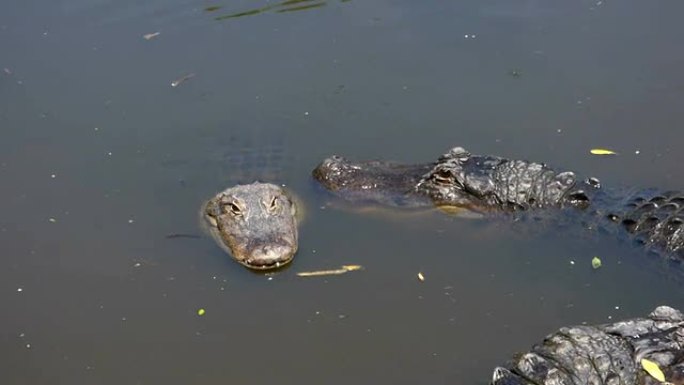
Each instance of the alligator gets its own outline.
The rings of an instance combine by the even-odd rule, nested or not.
[[[650,251],[675,260],[684,260],[684,192],[661,192],[651,189],[630,191],[605,189],[596,177],[582,180],[570,171],[559,172],[542,163],[511,159],[490,155],[475,155],[460,147],[454,147],[435,162],[418,164],[404,164],[382,161],[354,162],[336,155],[323,160],[312,172],[314,178],[326,189],[347,201],[407,208],[433,207],[464,210],[481,216],[498,213],[523,213],[552,208],[572,210],[586,213],[592,226],[597,224],[608,231],[621,226],[633,240]]]
[[[293,196],[284,189],[274,184],[256,182],[251,184],[239,185],[225,189],[206,202],[201,212],[210,233],[218,245],[230,254],[239,263],[251,269],[260,270],[279,268],[287,264],[293,259],[298,247],[298,228],[297,205]]]
[[[564,327],[549,335],[539,344],[533,346],[529,352],[517,355],[507,366],[494,368],[491,385],[584,385],[588,384],[633,385],[660,384],[664,379],[657,380],[645,370],[644,363],[655,363],[658,370],[669,384],[684,384],[684,315],[679,311],[667,306],[659,306],[645,318],[636,318],[603,325]]]
[[[361,201],[396,207],[458,207],[482,214],[504,212],[523,212],[544,208],[568,208],[591,211],[609,223],[619,223],[636,239],[646,245],[681,257],[684,243],[682,223],[684,200],[681,195],[673,192],[658,194],[650,190],[629,194],[622,198],[617,194],[605,191],[594,177],[580,183],[573,172],[557,172],[543,164],[497,157],[473,155],[457,146],[433,163],[408,165],[377,161],[355,163],[338,156],[327,158],[313,172],[314,177],[326,188],[351,201]],[[565,327],[547,337],[528,352],[517,356],[507,366],[494,368],[491,385],[601,384],[648,385],[659,383],[641,367],[643,361],[654,363],[671,384],[684,384],[684,314],[672,308],[662,306],[657,308],[646,318],[637,318],[604,325]],[[201,212],[215,241],[240,263],[249,268],[259,270],[277,268],[291,262],[297,250],[298,231],[297,204],[293,195],[277,185],[256,182],[226,189],[207,201]]]

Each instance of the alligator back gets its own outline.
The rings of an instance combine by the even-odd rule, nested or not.
[[[622,200],[611,203],[598,196],[591,209],[599,216],[612,223],[617,224],[625,230],[637,244],[642,245],[648,249],[658,253],[662,251],[676,259],[684,260],[684,193],[675,191],[661,192],[651,189],[628,193]],[[614,193],[605,195],[618,196]]]

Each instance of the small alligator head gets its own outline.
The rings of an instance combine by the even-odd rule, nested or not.
[[[291,261],[298,248],[297,209],[293,200],[283,188],[272,184],[256,182],[248,185],[239,185],[222,191],[204,205],[203,213],[212,235],[219,245],[233,256],[238,262],[251,269],[263,270],[281,267]]]

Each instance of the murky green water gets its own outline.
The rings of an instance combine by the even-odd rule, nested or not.
[[[603,184],[681,189],[682,185],[684,102],[682,2],[543,1],[340,1],[232,2],[71,0],[34,2],[9,0],[0,15],[0,223],[0,381],[4,384],[150,384],[301,383],[448,384],[487,383],[494,367],[562,325],[643,315],[661,303],[684,309],[684,269],[666,272],[660,263],[613,239],[535,229],[515,224],[457,219],[432,213],[424,216],[363,214],[319,208],[325,203],[310,180],[309,171],[323,158],[335,152],[356,159],[377,158],[427,162],[456,144],[477,152],[533,159],[602,178]],[[170,234],[200,234],[196,214],[201,202],[227,185],[256,178],[288,184],[307,204],[307,215],[300,232],[300,250],[292,267],[273,275],[255,275],[230,260],[209,238],[166,238]],[[296,271],[334,268],[343,264],[362,264],[365,270],[336,277],[303,279]],[[608,146],[621,154],[612,158],[591,157],[588,149]],[[593,271],[590,260],[601,255],[603,268]]]

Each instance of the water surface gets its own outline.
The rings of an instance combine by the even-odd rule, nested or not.
[[[661,303],[684,309],[683,271],[669,268],[626,243],[577,231],[553,231],[505,222],[464,220],[435,213],[402,216],[321,209],[325,202],[310,180],[310,169],[333,152],[357,159],[378,158],[410,162],[429,161],[456,144],[477,152],[532,159],[600,178],[607,185],[682,189],[684,97],[682,2],[594,1],[370,1],[231,2],[70,0],[33,2],[10,0],[0,15],[0,208],[0,305],[0,379],[6,384],[358,383],[393,384],[487,383],[494,367],[562,325],[599,322],[644,315]],[[271,275],[253,274],[229,259],[209,238],[166,238],[170,234],[201,234],[196,215],[202,201],[231,184],[256,178],[286,184],[307,203],[299,252],[292,267]],[[296,271],[326,269],[352,263],[364,265],[363,271],[322,279],[302,279]],[[620,152],[618,157],[600,158],[587,155],[592,147],[608,147]],[[604,266],[594,272],[590,261],[597,254]],[[174,88],[170,83],[189,74],[195,74]]]

